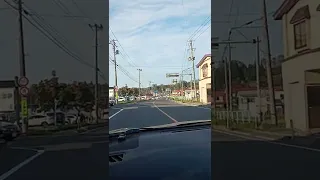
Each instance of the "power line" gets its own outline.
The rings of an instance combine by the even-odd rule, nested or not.
[[[71,57],[76,60],[82,64],[94,69],[94,66],[80,58],[79,56],[71,51],[62,43],[47,30],[41,23],[34,19],[33,20],[34,22],[31,21],[25,14],[22,14],[23,17],[33,26],[39,31],[52,42],[59,48],[62,50]],[[16,10],[17,10],[17,8],[5,0],[4,0],[9,6]],[[105,81],[106,79],[101,71],[100,73],[102,77],[103,75]],[[24,10],[25,13],[29,11]]]
[[[129,60],[132,61],[132,64],[127,60],[129,64],[135,67],[136,67],[135,63],[134,62],[126,52],[121,44],[119,40],[116,36],[114,32],[112,31],[111,27],[109,27],[110,31],[114,37],[117,41],[120,47],[123,51],[124,52],[124,56],[125,54],[127,58],[128,57]],[[121,54],[122,54],[121,50],[120,53]],[[125,59],[127,59],[126,57]]]
[[[66,14],[70,14],[70,10],[59,0],[52,0],[54,3],[55,4]]]
[[[196,33],[200,33],[199,32],[205,25],[209,23],[211,19],[209,15],[200,26],[192,33],[188,39],[189,40],[190,40],[196,35],[198,34]]]

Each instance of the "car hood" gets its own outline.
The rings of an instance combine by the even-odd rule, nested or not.
[[[111,179],[125,180],[129,179],[164,180],[176,179],[177,180],[206,179],[211,179],[211,132],[210,127],[179,129],[172,129],[163,131],[141,132],[131,136],[123,141],[111,140],[109,144],[109,175]]]

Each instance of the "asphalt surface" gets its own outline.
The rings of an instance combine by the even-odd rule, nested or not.
[[[154,101],[146,101],[138,103],[128,104],[123,104],[117,105],[111,108],[110,113],[111,118],[109,122],[109,129],[112,130],[122,128],[138,128],[152,126],[167,124],[175,122],[187,121],[196,120],[211,120],[211,109],[208,107],[200,107],[188,106],[179,104],[172,101],[164,100],[156,100]],[[117,114],[116,115],[112,117],[113,114]]]
[[[80,135],[43,137],[37,137],[25,139],[19,139],[5,145],[0,145],[0,180],[18,180],[23,179],[44,180],[54,180],[58,179],[65,180],[75,179],[82,180],[86,180],[90,179],[101,180],[109,179],[107,173],[109,164],[107,155],[108,151],[108,135],[109,129],[106,127]],[[313,140],[307,139],[300,139],[292,140],[284,139],[276,141],[267,141],[250,137],[250,136],[239,135],[221,131],[212,131],[212,178],[220,180],[248,179],[256,180],[273,179],[271,180],[319,179],[319,174],[316,169],[320,161],[320,147],[313,144],[318,141],[316,136]],[[152,102],[147,102],[135,104],[117,105],[110,110],[110,129],[114,128],[129,127],[139,127],[157,125],[175,121],[202,120],[208,119],[205,114],[210,114],[210,110],[203,108],[182,106],[168,101],[159,101],[154,103]]]
[[[289,143],[284,140],[268,141],[264,141],[247,136],[239,135],[232,135],[214,131],[212,134],[212,144],[211,148],[212,156],[212,175],[213,179],[221,179],[225,180],[228,179],[263,180],[283,180],[288,179],[292,180],[311,179],[319,179],[320,175],[317,171],[317,167],[320,162],[320,149],[310,149],[306,146],[299,145],[293,142]]]

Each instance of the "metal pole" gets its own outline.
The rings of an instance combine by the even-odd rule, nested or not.
[[[273,123],[277,125],[278,123],[278,119],[277,121],[275,102],[274,89],[272,76],[271,61],[271,54],[269,38],[268,25],[266,6],[266,0],[263,0],[263,9],[264,29],[263,33],[265,40],[265,46],[267,54],[267,63],[266,63],[268,86],[269,91],[270,105],[271,119]]]
[[[225,78],[225,93],[226,103],[227,117],[226,116],[227,120],[226,125],[228,129],[229,127],[229,107],[228,103],[229,105],[228,96],[228,80],[227,65],[227,59],[225,58],[224,62]]]
[[[118,90],[117,92],[118,88],[118,82],[117,78],[118,80],[117,75],[117,68],[116,53],[116,49],[115,49],[116,47],[115,40],[112,40],[113,44],[114,61],[115,65],[115,85],[117,89],[115,92],[115,99],[117,104],[118,100]]]
[[[18,0],[19,18],[19,36],[20,34],[19,40],[20,60],[20,77],[25,77],[26,75],[25,57],[24,40],[23,22],[22,13],[22,0]],[[27,126],[26,122],[28,121],[28,117],[27,117],[22,120],[22,132],[24,135],[27,131]],[[21,96],[21,100],[26,98]]]
[[[258,36],[257,38],[256,49],[257,53],[256,62],[256,76],[257,92],[258,109],[257,115],[259,124],[261,121],[261,99],[260,82],[260,40]],[[258,124],[256,121],[256,128]]]
[[[232,54],[231,50],[232,48],[230,42],[228,45],[229,60],[228,63],[228,74],[229,86],[228,91],[229,89],[229,109],[231,112],[232,113],[233,106],[232,99],[232,73],[231,69],[232,61],[231,57],[232,59]]]
[[[96,123],[98,123],[98,116],[99,112],[98,101],[98,27],[96,23],[95,25],[95,104],[96,110],[95,108],[96,119]]]
[[[141,69],[137,69],[139,72],[139,100],[141,100],[141,89],[140,76],[140,72],[143,70]]]
[[[98,65],[98,31],[102,29],[103,28],[101,24],[99,25],[96,24],[92,25],[89,24],[89,26],[95,30],[95,107],[96,123],[98,123],[99,113],[99,103],[98,105],[99,95],[98,96],[99,91],[98,89],[99,87],[99,78],[98,74],[99,70]]]
[[[190,45],[191,59],[193,66],[192,64],[193,68],[192,66],[193,76],[193,80],[194,92],[194,96],[192,97],[196,98],[197,97],[196,94],[197,90],[196,86],[196,82],[194,81],[196,81],[195,74],[195,65],[194,60],[195,62],[194,52],[193,52],[194,50],[192,42],[192,40],[190,40]]]
[[[57,101],[58,100],[54,99],[54,122],[56,127],[57,125],[57,118],[56,114],[57,106]]]
[[[22,128],[20,122],[21,124],[20,113],[21,109],[20,106],[20,102],[21,98],[19,92],[18,76],[15,76],[15,97],[18,97],[16,98],[15,99],[15,109],[16,121],[19,127]]]
[[[213,112],[214,118],[214,120],[216,120],[215,118],[216,110],[215,106],[216,102],[215,104],[216,99],[215,86],[215,70],[214,65],[213,58],[211,58],[211,77],[212,75],[211,80],[211,98],[212,96],[211,103],[211,108]]]

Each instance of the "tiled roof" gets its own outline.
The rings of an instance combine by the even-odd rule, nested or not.
[[[15,81],[13,80],[6,80],[4,81],[0,81],[0,88],[10,88],[15,87]]]
[[[294,6],[299,0],[284,0],[280,7],[277,10],[274,15],[273,14],[275,20],[281,20],[283,15],[288,13]]]
[[[206,59],[207,57],[211,57],[211,54],[205,54],[196,66],[198,69],[200,65],[201,66]]]

